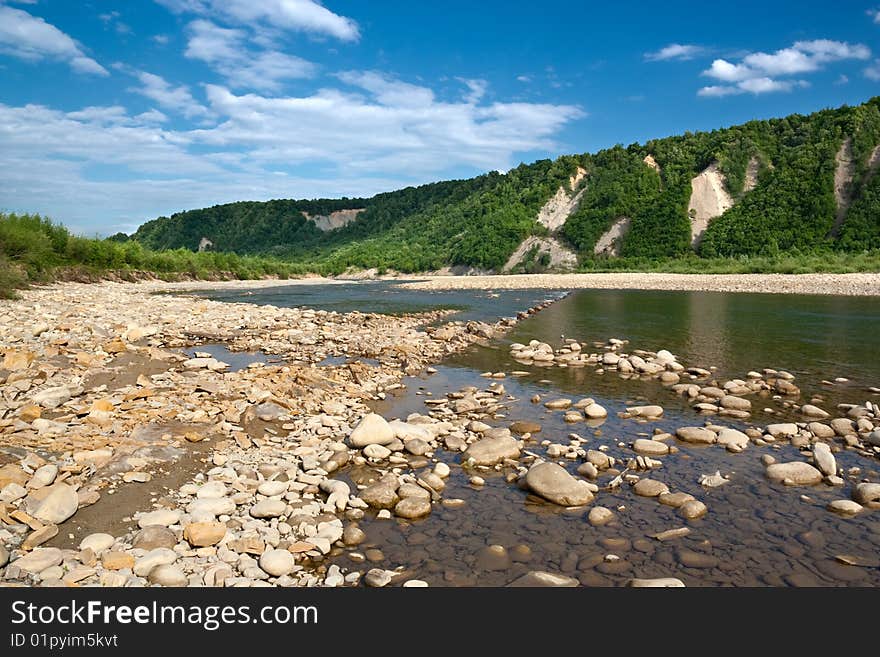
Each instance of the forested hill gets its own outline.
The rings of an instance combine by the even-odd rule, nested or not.
[[[436,183],[389,192],[366,199],[283,200],[233,203],[161,217],[142,225],[131,238],[151,248],[199,248],[274,255],[307,263],[320,263],[323,270],[342,271],[348,267],[393,269],[405,272],[428,271],[455,264],[494,270],[532,271],[545,267],[589,266],[591,261],[621,258],[727,257],[832,251],[858,252],[880,248],[880,117],[880,97],[861,105],[748,123],[710,132],[693,133],[523,165],[504,174],[490,173],[471,179]]]

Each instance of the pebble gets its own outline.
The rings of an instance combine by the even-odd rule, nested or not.
[[[178,558],[177,553],[170,549],[166,548],[157,548],[136,559],[133,570],[135,575],[142,576],[147,576],[156,567],[160,565],[169,565],[174,563]]]
[[[227,525],[222,522],[195,522],[187,525],[184,529],[183,536],[193,547],[203,547],[215,545],[221,541],[225,536],[227,532]]]
[[[99,554],[104,551],[109,549],[113,546],[115,539],[112,535],[104,533],[94,533],[87,536],[80,542],[79,547],[80,550],[91,549],[95,554]]]
[[[261,501],[252,506],[249,513],[252,517],[260,519],[267,519],[282,516],[285,512],[287,504],[282,500],[268,498]]]
[[[153,525],[165,526],[165,527],[176,524],[180,520],[181,512],[177,510],[167,509],[160,509],[155,511],[146,513],[142,515],[138,518],[138,527],[143,528]]]
[[[181,569],[173,565],[164,564],[154,568],[149,572],[148,579],[152,584],[156,584],[168,587],[184,587],[188,585],[188,578]]]
[[[767,477],[773,481],[781,482],[787,485],[811,485],[820,483],[822,480],[822,473],[814,467],[807,463],[799,461],[794,462],[780,463],[774,463],[767,467],[766,472]]]
[[[42,501],[33,513],[34,517],[47,524],[60,524],[74,515],[78,509],[79,501],[76,490],[72,487],[63,483],[58,483],[51,486],[51,491]]]
[[[14,561],[13,565],[26,572],[37,574],[51,567],[59,565],[63,560],[63,554],[60,549],[52,547],[46,548],[38,547],[27,554]]]
[[[566,470],[557,464],[550,462],[541,462],[532,466],[526,475],[525,483],[532,492],[553,503],[565,506],[579,506],[590,503],[594,496],[586,482],[576,479]]]
[[[260,568],[271,576],[278,577],[288,574],[294,570],[295,566],[295,556],[286,550],[274,549],[271,548],[264,551],[259,560],[259,564]]]
[[[686,586],[679,578],[666,577],[664,578],[655,578],[651,579],[635,578],[632,579],[627,582],[627,586],[637,588],[682,588]]]
[[[701,500],[689,500],[679,507],[678,510],[679,514],[684,518],[690,520],[697,519],[705,515],[708,511],[706,506]]]
[[[831,501],[827,506],[828,510],[845,515],[855,515],[863,510],[863,506],[855,501],[844,499]]]
[[[607,508],[598,506],[591,509],[588,515],[589,523],[595,526],[602,526],[611,522],[614,518],[614,512]]]
[[[669,492],[667,485],[662,482],[648,478],[643,478],[636,482],[632,490],[638,495],[648,497],[657,497],[662,494]]]
[[[156,524],[157,525],[147,525],[136,534],[132,543],[133,547],[149,551],[160,547],[173,548],[178,542],[176,536],[172,530],[165,526]]]
[[[633,442],[633,448],[636,453],[656,456],[669,454],[669,446],[661,442],[649,439],[639,438]]]
[[[413,497],[408,497],[401,500],[395,505],[394,510],[395,514],[403,518],[412,519],[423,517],[431,513],[431,503],[429,499]]]
[[[367,586],[375,588],[379,588],[384,587],[391,583],[394,573],[380,568],[373,568],[368,571],[364,577],[364,581]]]

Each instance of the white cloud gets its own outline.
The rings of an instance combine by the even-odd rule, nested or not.
[[[872,18],[873,22],[880,25],[880,9],[870,9],[865,12]]]
[[[47,59],[65,61],[75,72],[105,76],[109,74],[106,69],[93,59],[84,54],[80,46],[72,38],[49,23],[22,10],[0,4],[0,53],[10,55],[27,61],[38,62]]]
[[[530,76],[526,75],[520,75],[516,77],[516,80],[523,83],[529,83],[533,80]]]
[[[132,92],[137,93],[155,101],[159,106],[179,113],[188,118],[204,116],[208,113],[205,107],[196,101],[186,85],[182,85],[175,87],[158,75],[144,71],[135,70],[131,73],[140,81],[142,86],[128,88]]]
[[[190,36],[185,54],[189,58],[203,61],[225,77],[230,85],[237,88],[249,88],[265,91],[277,91],[280,87],[280,81],[288,79],[313,77],[317,69],[315,65],[303,59],[274,50],[265,50],[254,53],[248,51],[246,44],[247,35],[243,30],[223,28],[207,20],[201,19],[189,23],[188,30]]]
[[[869,66],[865,68],[863,72],[866,78],[875,81],[880,81],[880,59],[875,59]]]
[[[269,97],[254,93],[237,95],[224,86],[206,86],[207,107],[199,106],[185,87],[175,87],[157,75],[120,66],[120,70],[136,75],[143,85],[137,91],[176,112],[206,112],[218,121],[196,129],[169,129],[166,116],[156,108],[133,116],[118,104],[66,112],[38,105],[0,108],[0,208],[44,212],[81,230],[109,232],[133,228],[146,219],[183,209],[245,199],[366,195],[432,180],[490,170],[507,170],[527,154],[561,150],[555,139],[562,128],[585,113],[569,105],[491,102],[441,101],[429,87],[407,83],[377,72],[350,71],[339,76],[347,86],[299,96]],[[305,177],[294,172],[302,165],[322,173]]]
[[[702,75],[728,84],[702,87],[698,92],[699,96],[718,97],[748,92],[755,94],[775,92],[786,92],[809,85],[805,80],[777,80],[778,76],[789,76],[819,71],[825,64],[847,60],[864,60],[870,58],[870,49],[864,45],[823,39],[795,42],[791,47],[778,50],[773,53],[758,52],[746,54],[738,64],[724,59],[716,59]]]
[[[689,60],[703,53],[705,49],[700,46],[689,44],[683,44],[673,43],[655,52],[645,53],[644,58],[649,61],[680,60]]]
[[[840,76],[835,80],[834,84],[839,86],[842,85],[848,84],[849,80],[848,76],[844,74],[840,74]]]
[[[314,0],[155,0],[176,13],[190,13],[221,18],[236,24],[252,26],[258,22],[281,30],[302,31],[319,35],[331,36],[346,41],[355,41],[359,39],[358,25],[354,20],[334,13]]]
[[[164,34],[157,34],[152,37],[153,41],[161,45],[165,45],[169,43],[169,37]]]
[[[468,88],[468,92],[464,97],[466,102],[477,104],[485,95],[488,88],[488,81],[481,79],[456,78]]]

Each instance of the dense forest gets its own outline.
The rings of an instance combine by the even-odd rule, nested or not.
[[[542,207],[580,166],[588,172],[578,187],[579,203],[555,236],[577,253],[581,269],[618,268],[632,262],[811,255],[826,253],[857,253],[880,248],[880,176],[876,176],[880,140],[880,97],[860,105],[749,123],[708,132],[691,133],[584,154],[520,165],[504,174],[490,173],[473,178],[411,187],[362,199],[279,200],[235,203],[182,212],[145,223],[133,236],[114,236],[116,241],[132,240],[150,249],[196,249],[204,236],[219,251],[273,256],[315,270],[338,273],[350,267],[388,269],[409,272],[434,270],[451,264],[498,271],[526,236],[549,234],[536,218]],[[711,221],[695,253],[691,241],[691,218],[688,213],[692,179],[713,163],[721,173],[733,206]],[[598,240],[622,216],[632,220],[615,263],[592,253]],[[303,215],[325,214],[344,209],[362,209],[355,222],[325,233]],[[851,161],[851,180],[842,183],[843,209],[835,196],[835,174],[841,152]]]

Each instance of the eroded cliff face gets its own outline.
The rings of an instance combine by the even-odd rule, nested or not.
[[[359,215],[365,210],[362,208],[358,209],[347,209],[335,211],[327,215],[310,215],[303,210],[302,214],[306,219],[314,222],[317,228],[323,231],[333,230],[344,226],[356,220]]]
[[[532,249],[537,248],[535,257],[539,258],[544,254],[549,254],[549,261],[546,268],[557,270],[577,268],[577,256],[574,251],[564,245],[557,239],[550,237],[544,237],[530,236],[523,241],[509,259],[502,269],[503,272],[509,272],[522,262]]]
[[[568,187],[561,185],[555,194],[547,201],[538,214],[536,221],[546,227],[552,232],[558,231],[577,208],[583,195],[583,190],[576,191],[578,186],[585,177],[587,172],[582,167],[578,167],[576,171],[569,179]]]
[[[599,239],[594,247],[593,251],[594,255],[610,257],[617,257],[620,255],[623,241],[631,226],[631,218],[623,216],[617,219],[612,225]]]
[[[691,180],[692,191],[688,207],[688,213],[691,223],[691,243],[694,248],[698,247],[705,231],[712,219],[717,218],[734,205],[734,201],[727,190],[724,177],[718,168],[717,163],[713,163]]]

